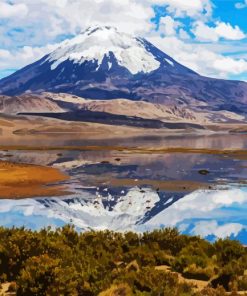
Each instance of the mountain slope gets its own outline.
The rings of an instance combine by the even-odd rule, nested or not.
[[[60,47],[50,54],[38,61],[20,70],[8,77],[0,80],[0,94],[13,96],[28,92],[40,92],[47,91],[55,93],[68,93],[86,98],[106,100],[119,98],[149,102],[169,106],[178,105],[182,107],[193,106],[196,110],[217,111],[225,110],[245,115],[247,100],[247,83],[243,82],[222,80],[204,77],[181,65],[143,38],[136,37],[118,32],[115,28],[107,27],[95,27],[88,29],[74,38],[61,43]]]
[[[190,75],[195,73],[177,63],[164,53],[156,48],[146,40],[118,32],[115,28],[105,27],[90,28],[73,39],[63,42],[59,48],[35,63],[26,67],[0,82],[0,93],[10,95],[17,95],[28,90],[35,91],[47,90],[55,92],[67,92],[76,94],[80,96],[99,99],[120,97],[133,99],[138,98],[138,94],[133,92],[134,88],[137,88],[139,83],[144,77],[161,68],[170,73],[177,74],[182,73]]]

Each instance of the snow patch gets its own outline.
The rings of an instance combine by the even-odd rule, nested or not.
[[[91,28],[81,34],[70,40],[63,42],[60,47],[53,52],[48,56],[47,61],[51,62],[51,70],[55,70],[62,62],[69,60],[77,64],[81,64],[87,61],[98,61],[98,70],[104,58],[110,59],[110,53],[112,53],[120,66],[127,68],[132,74],[136,74],[140,72],[149,73],[159,68],[160,63],[145,47],[142,40],[127,34],[118,32],[115,28],[105,27],[97,27],[95,28]],[[108,63],[108,69],[112,67],[112,63]]]
[[[108,62],[108,69],[109,71],[112,67],[112,63],[110,62]]]
[[[169,60],[170,59],[165,58],[165,61],[169,64],[174,67],[174,65],[173,61]]]

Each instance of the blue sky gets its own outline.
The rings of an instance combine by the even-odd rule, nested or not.
[[[0,77],[4,77],[12,73],[16,70],[40,58],[57,47],[60,42],[77,34],[88,26],[97,24],[102,25],[112,25],[124,31],[145,37],[181,63],[204,75],[222,78],[247,80],[247,0],[117,0],[10,0],[0,0]]]

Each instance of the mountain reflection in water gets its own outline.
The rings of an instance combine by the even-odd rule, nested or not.
[[[46,226],[61,226],[67,223],[74,223],[79,230],[98,229],[129,230],[144,231],[169,226],[175,226],[185,233],[200,235],[212,240],[218,237],[224,237],[228,236],[240,239],[243,243],[247,243],[246,226],[247,188],[245,184],[247,172],[247,159],[221,154],[185,153],[133,153],[127,150],[119,151],[110,149],[102,151],[71,151],[67,150],[57,151],[11,151],[11,161],[37,164],[50,166],[58,168],[71,176],[71,180],[64,182],[72,195],[59,198],[54,197],[19,200],[0,200],[0,217],[1,225],[8,226],[25,226],[29,228],[36,229]],[[117,144],[131,147],[135,146],[142,147],[176,147],[245,149],[247,145],[247,135],[198,136],[157,138],[153,137],[124,140],[119,139]],[[53,139],[56,145],[95,145],[100,143],[80,140],[66,136]],[[9,159],[8,152],[0,151],[1,159]],[[20,140],[16,139],[12,145],[21,145],[24,138]],[[47,146],[51,145],[53,141],[47,141],[43,139]],[[108,143],[101,142],[102,147]],[[208,172],[202,175],[201,171]],[[41,137],[39,143],[43,142]]]

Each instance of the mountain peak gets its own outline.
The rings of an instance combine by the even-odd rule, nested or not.
[[[107,26],[92,26],[83,32],[75,37],[62,43],[61,46],[48,56],[47,61],[51,62],[51,70],[55,70],[59,65],[68,60],[80,65],[86,62],[94,62],[96,72],[100,67],[105,59],[106,58],[109,65],[108,70],[110,70],[114,59],[119,66],[125,68],[132,74],[136,74],[141,72],[148,73],[153,71],[159,68],[160,63],[152,53],[146,48],[145,40],[125,33],[120,33],[116,28]]]
[[[181,98],[181,89],[187,88],[188,82],[192,75],[196,80],[199,75],[178,63],[145,39],[121,32],[116,28],[108,26],[91,26],[73,38],[63,41],[57,49],[34,63],[1,80],[0,83],[0,94],[13,95],[21,94],[25,92],[41,92],[45,91],[69,93],[88,98],[99,99],[123,98],[153,100],[158,102],[171,99],[177,92]],[[176,88],[178,81],[180,86]]]
[[[113,32],[114,30],[117,34],[118,30],[116,27],[112,26],[92,25],[94,26],[89,26],[86,30],[82,31],[81,35],[82,34],[86,34],[85,33],[89,35],[90,35],[96,32],[111,31]]]

